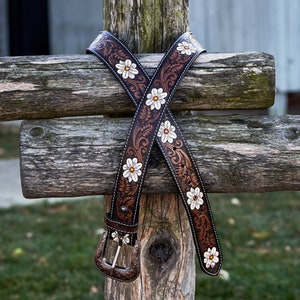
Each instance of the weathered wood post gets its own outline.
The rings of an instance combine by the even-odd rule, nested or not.
[[[140,224],[138,234],[142,242],[141,263],[141,276],[132,283],[121,283],[110,279],[106,280],[105,294],[107,299],[194,299],[195,281],[195,258],[194,247],[187,217],[178,194],[155,194],[142,196],[140,208]],[[142,53],[165,52],[172,43],[183,33],[188,30],[188,0],[166,1],[162,0],[120,1],[111,1],[105,0],[103,13],[104,17],[104,29],[108,30],[127,43],[130,49],[136,53]],[[109,201],[111,197],[107,196],[105,200]],[[106,207],[111,207],[108,202]],[[173,179],[170,174],[170,182]]]
[[[23,194],[28,198],[63,197],[112,194],[114,181],[130,118],[111,118],[95,117],[101,115],[131,113],[136,109],[129,102],[128,96],[109,70],[93,55],[54,55],[48,56],[8,57],[0,58],[0,120],[23,120],[20,133],[20,163]],[[237,115],[221,116],[181,115],[176,118],[185,136],[201,172],[208,192],[255,192],[300,190],[300,171],[299,148],[300,116],[247,116]],[[159,150],[153,149],[152,157],[153,163],[148,168],[143,191],[152,196],[143,196],[140,234],[143,240],[142,275],[137,281],[129,285],[106,281],[106,297],[117,299],[165,298],[180,299],[194,298],[194,256],[189,234],[189,229],[181,203],[172,193],[178,192]],[[208,109],[257,109],[268,108],[273,104],[275,87],[274,80],[275,72],[274,59],[270,54],[252,53],[212,53],[200,55],[183,79],[170,104],[170,109],[174,112]],[[105,6],[114,17],[111,26],[122,26],[126,20],[129,33],[119,37],[130,43],[130,37],[134,36],[134,27],[141,36],[133,41],[139,43],[148,28],[151,32],[158,28],[173,40],[186,29],[187,24],[178,26],[182,11],[187,13],[186,2],[184,10],[179,2],[157,1],[155,5],[148,1],[108,1]],[[162,54],[143,54],[138,57],[150,75],[157,66]],[[118,29],[109,27],[110,17],[105,14],[106,28],[118,34]],[[87,115],[94,117],[84,118],[60,118]],[[116,12],[116,5],[120,6],[121,18]],[[154,22],[148,24],[147,11]],[[152,39],[160,38],[160,34],[154,34]],[[168,25],[175,19],[170,32]],[[154,46],[164,44],[155,41]],[[179,30],[172,38],[174,30]],[[161,51],[165,48],[154,49]]]

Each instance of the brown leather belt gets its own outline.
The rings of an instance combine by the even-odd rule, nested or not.
[[[131,123],[117,176],[112,199],[110,211],[106,216],[106,224],[108,231],[103,234],[95,254],[95,262],[99,270],[105,275],[117,280],[130,282],[138,277],[140,270],[140,243],[137,238],[139,202],[148,161],[155,140],[163,154],[175,181],[182,199],[190,223],[196,250],[202,270],[209,275],[217,275],[221,269],[222,255],[207,195],[199,172],[182,134],[172,114],[168,109],[168,105],[180,81],[193,62],[205,49],[200,45],[192,34],[188,32],[179,37],[162,59],[151,79],[149,77],[136,57],[115,37],[107,31],[102,31],[90,46],[87,51],[94,54],[108,66],[122,85],[137,108],[136,112]],[[122,267],[115,265],[122,245],[129,245],[134,246],[131,258],[131,264],[127,267]],[[118,243],[117,253],[111,264],[105,257],[105,252],[108,237]]]

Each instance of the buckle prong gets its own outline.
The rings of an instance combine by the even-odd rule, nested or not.
[[[116,251],[112,265],[112,268],[115,268],[118,257],[119,256],[122,245],[122,241],[120,240],[118,247]]]
[[[129,266],[125,267],[121,267],[116,265],[118,257],[119,257],[123,244],[128,244],[129,240],[128,235],[123,236],[119,236],[116,234],[112,236],[113,240],[119,243],[118,247],[114,256],[113,263],[110,263],[105,257],[105,251],[108,237],[108,233],[109,232],[105,231],[102,236],[95,254],[95,263],[98,268],[100,272],[109,277],[121,281],[130,282],[134,280],[139,276],[140,270],[140,250],[141,246],[139,241],[136,239],[131,256],[131,261]]]

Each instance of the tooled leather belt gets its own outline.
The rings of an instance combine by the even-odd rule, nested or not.
[[[208,199],[199,171],[178,125],[167,107],[180,81],[193,62],[205,49],[200,45],[192,34],[188,32],[179,37],[162,59],[152,77],[150,78],[136,57],[115,37],[107,31],[102,31],[86,51],[89,53],[93,53],[107,65],[122,85],[137,109],[130,126],[116,179],[110,210],[105,219],[107,228],[102,236],[95,254],[95,262],[99,270],[105,275],[117,280],[130,282],[138,277],[140,270],[140,243],[137,237],[139,202],[148,161],[154,141],[156,141],[167,163],[175,181],[182,199],[189,221],[199,262],[202,270],[209,275],[217,275],[221,269],[222,255]],[[119,253],[123,245],[133,246],[130,266],[122,267],[116,265]],[[117,251],[113,261],[109,262],[105,256],[106,244],[108,237],[118,243]]]

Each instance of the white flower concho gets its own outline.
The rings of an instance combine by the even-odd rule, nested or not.
[[[165,93],[162,88],[156,89],[157,88],[153,88],[151,91],[151,93],[147,94],[147,99],[146,104],[148,107],[149,105],[151,110],[155,109],[158,110],[162,107],[160,106],[166,102],[166,100],[165,99],[167,95],[166,91]]]
[[[215,264],[219,262],[219,257],[218,259],[219,253],[216,248],[217,247],[212,247],[214,248],[208,248],[208,249],[204,254],[204,263],[206,264],[206,268],[212,267],[212,269],[215,265]]]
[[[164,143],[169,142],[169,143],[173,143],[173,140],[177,138],[177,136],[175,132],[175,127],[172,125],[171,125],[170,121],[167,120],[167,121],[161,123],[158,133],[158,137],[161,137],[162,142]]]
[[[120,60],[118,64],[116,64],[117,72],[119,74],[121,74],[124,79],[127,79],[129,77],[130,79],[134,79],[135,75],[139,74],[138,73],[138,70],[135,68],[137,67],[135,63],[132,63],[132,61],[128,59],[127,59],[124,61]]]
[[[140,169],[142,168],[142,163],[139,163],[137,159],[138,158],[132,158],[134,159],[128,158],[127,157],[126,164],[123,165],[123,170],[124,170],[123,174],[124,178],[128,178],[129,183],[130,182],[132,181],[137,182],[138,180],[138,175],[139,177],[142,173]]]
[[[178,51],[182,54],[191,55],[191,54],[196,52],[196,49],[193,44],[189,43],[185,41],[184,41],[180,43],[178,43],[177,50]]]
[[[199,209],[200,209],[200,207],[203,203],[203,198],[202,200],[203,194],[202,192],[201,192],[199,187],[194,188],[196,189],[192,188],[191,188],[189,192],[187,192],[187,196],[188,198],[187,202],[190,206],[193,211],[194,208]]]

